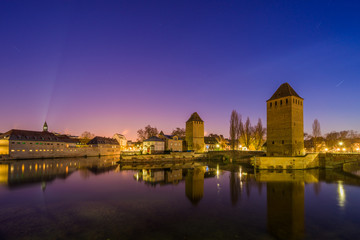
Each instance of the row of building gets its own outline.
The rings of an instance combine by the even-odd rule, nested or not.
[[[0,159],[24,159],[45,158],[68,157],[116,155],[120,155],[121,151],[128,148],[129,143],[124,136],[120,134],[116,134],[111,138],[101,137],[97,136],[90,140],[85,141],[81,138],[49,132],[47,123],[45,121],[42,131],[33,131],[13,129],[0,135]],[[186,123],[186,135],[185,140],[174,135],[167,135],[162,132],[157,136],[153,136],[137,144],[137,150],[150,154],[161,153],[168,151],[174,152],[191,151],[203,152],[205,150],[204,133],[204,122],[195,111]]]

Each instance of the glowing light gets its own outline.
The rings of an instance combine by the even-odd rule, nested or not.
[[[345,207],[346,199],[346,195],[345,190],[341,181],[339,181],[338,184],[338,204],[341,208]]]
[[[137,172],[136,177],[137,182],[139,179],[139,174]]]
[[[239,170],[239,175],[241,181],[242,175],[242,167],[240,167]]]
[[[325,148],[325,151],[328,151],[328,148]]]
[[[219,178],[219,172],[220,174],[219,168],[219,164],[217,164],[217,168],[216,173],[217,178]]]
[[[346,148],[341,149],[344,151],[346,151]]]
[[[220,147],[218,143],[216,146],[218,149]]]
[[[343,144],[343,142],[339,142],[339,145],[342,146]]]

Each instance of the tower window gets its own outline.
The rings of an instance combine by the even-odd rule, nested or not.
[[[293,103],[295,103],[295,99],[293,99]]]
[[[275,101],[275,106],[277,106],[277,101]]]
[[[272,103],[270,103],[270,109],[272,107]]]
[[[284,140],[282,140],[282,144],[284,144]]]
[[[286,104],[288,104],[288,99],[286,99]]]
[[[272,141],[272,144],[274,144],[274,141]]]
[[[280,100],[280,104],[281,106],[283,102],[281,101],[283,100]]]

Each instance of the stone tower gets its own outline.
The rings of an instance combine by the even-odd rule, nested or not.
[[[300,156],[304,155],[304,142],[303,119],[303,98],[300,97],[288,83],[283,83],[277,90],[269,100],[267,100],[267,156]]]
[[[186,138],[187,150],[192,150],[196,152],[203,152],[205,148],[204,137],[204,122],[200,117],[197,112],[194,112],[186,123]]]
[[[46,122],[46,120],[43,126],[43,130],[44,132],[48,132],[48,126]]]

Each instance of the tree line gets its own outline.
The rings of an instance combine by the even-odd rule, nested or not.
[[[315,152],[319,151],[322,145],[325,144],[326,148],[330,149],[345,148],[350,151],[354,151],[357,147],[355,148],[354,144],[360,142],[360,135],[358,132],[351,130],[335,131],[322,135],[321,130],[320,122],[316,118],[312,125],[312,134],[304,133],[304,139],[306,143],[308,142],[312,143],[312,146]]]
[[[230,117],[230,128],[229,132],[231,149],[235,150],[239,149],[239,145],[242,145],[249,149],[252,147],[256,150],[260,150],[265,141],[266,130],[267,129],[263,127],[261,119],[259,117],[257,124],[253,127],[248,116],[244,124],[242,120],[242,116],[235,110],[233,110]]]

